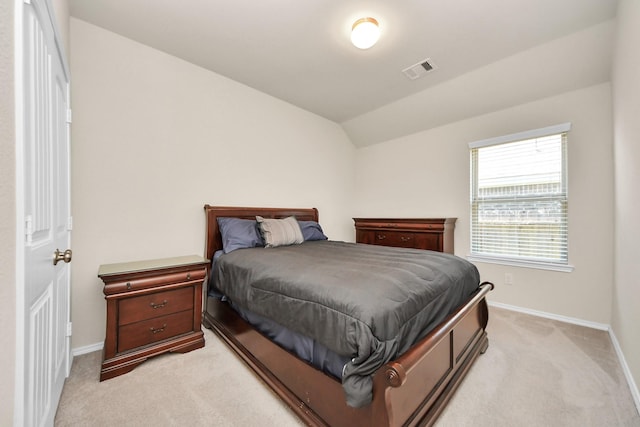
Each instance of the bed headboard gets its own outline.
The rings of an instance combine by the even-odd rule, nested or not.
[[[205,258],[211,260],[216,251],[222,249],[222,241],[217,220],[218,217],[230,217],[248,219],[254,219],[258,215],[267,218],[283,218],[291,216],[295,216],[298,220],[307,221],[309,220],[318,221],[319,217],[317,208],[272,208],[250,207],[232,207],[212,206],[207,204],[204,206],[206,217],[206,229]]]

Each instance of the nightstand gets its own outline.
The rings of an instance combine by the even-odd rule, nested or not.
[[[169,352],[187,352],[204,346],[204,337],[201,329],[202,309],[202,286],[209,261],[199,256],[180,257],[125,263],[100,265],[98,275],[104,283],[104,292],[107,305],[107,322],[100,381],[115,377],[130,371],[150,357]]]

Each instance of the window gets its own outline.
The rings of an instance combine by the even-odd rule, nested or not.
[[[568,238],[567,215],[568,211],[566,141],[570,123],[470,143],[471,155],[471,247],[470,260],[568,271],[572,269],[568,264]]]

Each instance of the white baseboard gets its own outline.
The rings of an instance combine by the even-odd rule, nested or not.
[[[529,309],[511,305],[496,302],[488,301],[488,305],[522,313],[550,319],[577,325],[605,331],[610,331],[610,325],[598,323],[570,317],[555,314],[536,310]]]
[[[609,328],[609,334],[611,338],[612,342],[621,364],[623,369],[624,374],[628,384],[638,412],[640,415],[640,392],[636,383],[632,375],[621,348],[613,330]]]
[[[73,348],[71,352],[73,357],[101,350],[103,349],[103,342],[93,344],[89,345],[75,348]]]
[[[640,414],[640,392],[630,370],[618,341],[610,325],[578,319],[520,307],[501,303],[488,301],[488,305],[495,307],[549,319],[591,328],[600,330],[607,331],[610,337],[623,371],[638,413]]]

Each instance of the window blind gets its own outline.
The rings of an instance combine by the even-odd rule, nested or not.
[[[566,124],[470,144],[471,154],[471,255],[556,264],[568,264],[568,207],[566,153],[567,132],[570,125]]]

